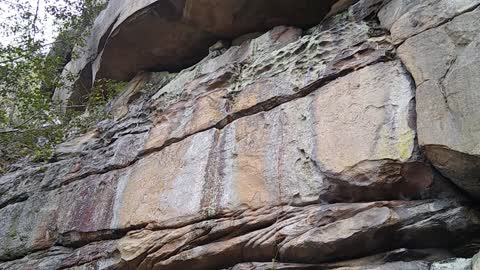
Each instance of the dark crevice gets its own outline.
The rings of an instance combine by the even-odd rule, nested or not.
[[[427,159],[427,160],[431,167],[434,172],[435,173],[439,175],[445,179],[445,182],[447,182],[449,186],[448,187],[452,192],[459,195],[458,198],[454,198],[458,201],[467,206],[471,207],[475,209],[480,210],[480,206],[475,203],[477,201],[474,197],[454,183],[449,177],[445,175],[432,164],[430,160]],[[426,150],[422,149],[422,153]]]
[[[480,156],[476,155],[472,155],[465,153],[457,151],[448,147],[449,146],[434,144],[428,144],[426,145],[422,145],[422,151],[432,165],[436,172],[446,179],[454,186],[457,188],[457,192],[468,199],[466,200],[472,202],[477,202],[480,200],[472,195],[473,194],[468,193],[466,189],[463,188],[451,177],[442,172],[442,169],[434,165],[434,162],[432,162],[432,157],[427,154],[427,148],[434,149],[439,149],[461,156],[464,160],[464,162],[468,162],[471,164],[475,163],[476,164],[480,164]],[[478,175],[480,175],[480,166],[470,166],[476,168],[475,172],[470,172],[471,174],[475,174],[478,180]]]
[[[67,112],[72,110],[77,111],[85,111],[86,107],[84,104],[86,104],[86,99],[88,94],[90,93],[93,81],[93,75],[92,71],[93,63],[90,61],[80,73],[78,78],[72,87],[72,94],[69,98],[67,107],[65,109]]]
[[[121,238],[125,236],[128,232],[136,230],[144,229],[146,226],[146,224],[142,224],[134,226],[122,229],[108,230],[102,230],[91,232],[84,232],[72,231],[64,233],[58,235],[57,241],[55,242],[55,246],[59,246],[77,249],[79,248],[95,242],[110,240],[116,240]]]
[[[1,209],[10,205],[12,205],[24,202],[28,200],[29,196],[28,194],[20,194],[22,195],[15,196],[12,198],[0,204],[0,209]]]
[[[454,112],[451,108],[449,103],[448,98],[447,90],[445,85],[445,81],[450,72],[450,71],[456,62],[457,60],[457,56],[456,56],[449,62],[448,67],[445,73],[438,81],[440,89],[440,91],[443,97],[445,104],[446,107],[451,114],[454,114]]]
[[[112,32],[113,28],[117,22],[119,18],[119,16],[117,16],[107,30],[103,35],[100,40],[97,49],[97,54],[99,54],[104,48],[107,42],[109,37]]]

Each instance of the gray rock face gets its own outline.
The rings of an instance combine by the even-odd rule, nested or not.
[[[90,57],[70,63],[70,68],[88,77],[135,75],[120,95],[110,102],[111,119],[100,122],[95,129],[59,145],[52,163],[20,167],[0,176],[0,269],[121,269],[264,270],[269,269],[410,270],[469,269],[479,258],[464,259],[477,252],[480,232],[480,214],[467,196],[449,181],[476,196],[478,179],[478,77],[479,10],[475,1],[338,1],[321,25],[305,30],[290,26],[278,26],[265,33],[245,34],[252,23],[266,28],[285,21],[300,26],[321,19],[334,2],[305,1],[293,6],[288,1],[266,2],[196,0],[186,1],[113,1],[94,26],[94,34],[85,51]],[[119,62],[141,66],[147,60],[178,59],[178,67],[189,64],[190,45],[208,49],[219,38],[235,41],[217,43],[203,60],[179,73],[141,72]],[[178,44],[206,33],[212,37],[212,43]],[[143,34],[148,42],[126,40]],[[158,46],[158,58],[152,57],[150,46]],[[61,92],[68,99],[82,92]],[[173,39],[171,44],[159,44],[159,34],[165,40]],[[200,26],[208,30],[186,35]],[[140,43],[139,52],[131,50]],[[186,30],[176,37],[173,32]],[[380,27],[379,20],[391,34]],[[179,47],[181,54],[172,55]]]
[[[480,7],[472,11],[466,12],[441,26],[427,30],[404,41],[398,50],[399,55],[413,76],[417,85],[417,114],[418,136],[420,145],[425,148],[427,156],[442,173],[476,198],[480,198],[480,131],[478,121],[480,117],[480,92],[478,91],[480,74],[480,27],[478,23],[480,16]]]

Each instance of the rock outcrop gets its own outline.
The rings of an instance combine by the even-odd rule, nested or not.
[[[97,21],[85,57],[70,63],[67,70],[87,74],[91,86],[94,77],[133,79],[109,106],[112,117],[85,134],[58,145],[55,159],[49,163],[17,167],[0,177],[0,269],[196,269],[265,270],[269,269],[406,270],[471,269],[477,266],[480,237],[480,213],[478,209],[478,124],[478,48],[480,11],[478,1],[313,1],[189,1],[112,1]],[[69,98],[83,95],[74,88],[58,90],[57,95]],[[219,43],[208,50],[218,39],[236,41]],[[167,72],[193,65],[177,73]],[[322,21],[318,26],[303,28]],[[157,56],[149,54],[156,48]]]
[[[77,49],[78,58],[69,63],[64,72],[65,77],[75,76],[74,85],[69,84],[55,93],[55,97],[65,103],[78,104],[91,87],[96,79],[111,79],[123,81],[132,79],[140,70],[178,71],[199,61],[208,54],[208,48],[220,39],[230,40],[249,33],[267,30],[277,25],[290,25],[302,27],[312,26],[320,22],[329,12],[336,0],[317,1],[313,0],[147,0],[138,1],[122,0],[110,0],[108,6],[98,17],[93,27],[91,36],[87,41],[85,47]]]
[[[384,26],[390,26],[394,40],[402,43],[398,50],[399,55],[415,79],[417,90],[418,133],[420,146],[425,148],[425,152],[434,165],[445,175],[476,198],[480,200],[480,94],[478,90],[480,85],[480,26],[478,22],[480,15],[480,1],[435,1],[416,4],[407,9],[405,1],[392,1],[384,9]],[[400,10],[409,11],[394,23],[389,21]],[[416,24],[416,27],[403,27]]]

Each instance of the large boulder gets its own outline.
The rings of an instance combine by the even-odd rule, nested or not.
[[[112,0],[96,20],[85,48],[77,49],[79,57],[68,64],[64,71],[64,77],[74,76],[73,85],[68,83],[65,87],[56,90],[55,97],[65,103],[82,103],[82,98],[90,89],[95,80],[104,78],[123,81],[131,79],[141,70],[159,70],[178,71],[199,61],[208,54],[208,48],[220,39],[228,40],[248,33],[268,30],[274,26],[286,24],[302,27],[312,26],[322,20],[336,0],[321,1],[311,0],[146,0],[139,1]]]
[[[411,29],[407,27],[401,27],[406,19],[413,16],[414,11],[409,11],[395,22],[389,22],[392,18],[385,15],[395,11],[401,13],[402,8],[396,6],[401,1],[393,1],[382,10],[386,17],[383,20],[386,27],[391,26],[393,37],[402,38],[403,44],[398,48],[398,53],[415,80],[417,87],[417,120],[419,144],[423,147],[428,157],[441,173],[449,178],[475,198],[480,199],[480,94],[478,90],[480,86],[480,26],[478,22],[480,18],[480,8],[472,9],[476,6],[480,5],[480,1],[458,1],[448,4],[443,1],[428,6],[428,10],[443,10],[435,16],[435,20],[417,24],[426,26],[419,29]],[[456,17],[454,10],[463,11],[463,14]],[[417,20],[425,21],[428,16],[420,16]],[[418,12],[424,13],[428,11],[418,8]],[[441,22],[446,22],[438,27],[432,27]]]

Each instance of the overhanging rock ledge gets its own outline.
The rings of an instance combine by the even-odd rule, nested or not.
[[[141,70],[179,71],[196,63],[208,54],[208,48],[219,40],[228,40],[249,33],[264,31],[278,25],[288,25],[300,27],[308,27],[319,23],[331,10],[337,0],[261,0],[142,0],[138,1],[122,0],[111,0],[106,8],[96,20],[85,48],[77,48],[79,57],[67,64],[64,70],[64,77],[75,77],[73,84],[67,82],[65,87],[57,89],[54,96],[64,104],[80,105],[96,79],[111,79],[121,81],[129,81]]]

